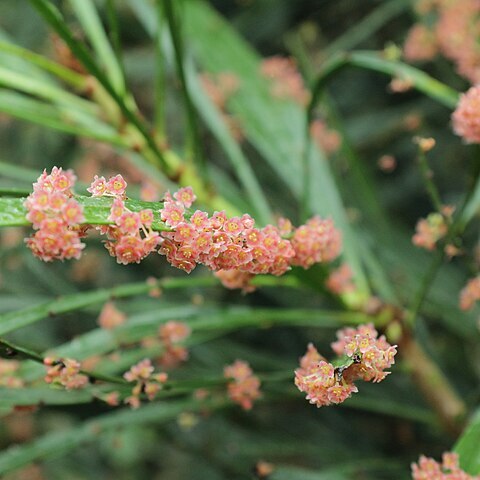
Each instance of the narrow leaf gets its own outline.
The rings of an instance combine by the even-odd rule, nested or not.
[[[466,428],[454,447],[454,451],[459,454],[461,467],[468,473],[475,475],[480,474],[480,410],[477,410],[470,423]]]

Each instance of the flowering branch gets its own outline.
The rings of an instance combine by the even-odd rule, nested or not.
[[[6,354],[9,359],[13,356],[20,355],[23,357],[45,365],[46,358],[43,357],[39,354],[33,351],[15,344],[4,339],[0,338],[0,345],[6,349]],[[96,372],[81,370],[78,372],[86,376],[90,379],[118,384],[128,384],[128,382],[120,377],[116,377]]]

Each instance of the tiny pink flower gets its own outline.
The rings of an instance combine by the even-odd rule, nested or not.
[[[480,143],[480,120],[478,114],[480,106],[480,84],[472,87],[465,93],[461,95],[460,100],[452,116],[453,129],[455,133],[463,138],[468,143]]]
[[[144,209],[139,212],[140,220],[140,221],[144,227],[150,228],[151,227],[154,220],[153,210],[149,209]]]
[[[83,213],[83,209],[77,201],[73,199],[69,199],[64,205],[62,210],[62,214],[65,221],[67,225],[71,226],[79,224],[84,222],[85,218]]]
[[[127,234],[133,235],[137,233],[141,226],[140,215],[136,212],[124,212],[116,221],[116,223],[120,229],[122,233]]]
[[[205,212],[198,210],[196,210],[192,216],[191,215],[190,221],[198,231],[208,226],[208,214]]]
[[[87,191],[92,194],[93,197],[103,196],[107,191],[107,183],[104,177],[99,177],[95,174],[94,179],[89,188],[87,188]]]
[[[113,201],[108,219],[116,223],[118,221],[125,211],[125,205],[122,199],[117,197]]]
[[[106,185],[106,193],[122,198],[125,194],[127,184],[122,175],[118,174],[109,179]]]
[[[167,225],[171,227],[175,227],[179,224],[184,221],[184,207],[177,205],[173,203],[165,203],[164,207],[161,211],[161,218]]]
[[[190,208],[193,203],[196,199],[197,198],[194,193],[192,188],[190,187],[184,187],[180,189],[174,194],[174,198],[182,205],[186,208]]]

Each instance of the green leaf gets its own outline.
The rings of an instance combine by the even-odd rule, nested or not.
[[[123,147],[128,146],[128,142],[118,134],[116,130],[92,116],[79,110],[74,110],[62,105],[53,105],[42,102],[22,94],[5,89],[0,89],[0,111],[18,118],[32,122],[50,128],[82,137],[90,138],[110,143],[110,144]]]
[[[470,222],[474,217],[480,216],[480,176],[479,176],[475,185],[471,196],[466,205],[462,215],[461,222],[462,226],[464,226]]]
[[[41,55],[7,41],[0,41],[0,52],[6,53],[12,55],[21,59],[28,63],[40,68],[66,82],[78,89],[83,90],[87,81],[85,76],[79,74]]]
[[[48,387],[32,387],[10,388],[0,387],[0,408],[12,408],[16,406],[25,406],[42,404],[55,405],[64,405],[86,403],[92,401],[92,393],[89,389],[68,391],[63,389]]]
[[[152,162],[157,164],[167,172],[170,166],[166,160],[164,155],[149,132],[149,128],[145,122],[139,117],[135,107],[132,104],[131,99],[125,99],[115,88],[111,83],[109,78],[97,64],[90,52],[83,43],[77,40],[67,24],[60,11],[50,2],[46,0],[30,0],[30,2],[37,10],[54,31],[65,41],[75,56],[96,79],[103,87],[117,105],[127,120],[141,135],[145,141],[154,157]]]
[[[475,475],[480,474],[480,408],[473,417],[454,447],[454,452],[459,454],[461,467],[468,473]]]
[[[79,425],[66,431],[53,432],[37,439],[30,443],[19,446],[17,445],[4,450],[0,455],[0,475],[9,472],[35,461],[53,458],[64,455],[86,443],[95,441],[101,435],[114,429],[124,428],[134,425],[160,425],[176,417],[184,411],[194,412],[204,408],[214,409],[224,407],[224,402],[199,403],[195,400],[155,403],[144,406],[137,410],[122,409],[109,414],[102,415]]]
[[[108,76],[113,86],[117,92],[122,93],[125,91],[125,84],[121,67],[113,49],[105,32],[94,3],[90,0],[69,0],[69,1],[79,20],[98,57],[104,65]]]
[[[323,55],[327,57],[339,51],[343,51],[348,50],[371,37],[377,31],[387,23],[407,9],[411,4],[410,0],[390,0],[383,2],[374,10],[352,26],[344,33],[328,44],[322,52]]]
[[[21,74],[0,66],[0,85],[14,90],[18,90],[29,95],[33,95],[56,104],[73,109],[79,110],[92,115],[96,115],[100,112],[98,106],[91,102],[83,99],[60,88],[47,83],[34,77]]]
[[[38,305],[7,313],[0,315],[0,336],[41,320],[48,317],[78,310],[93,305],[103,303],[113,298],[124,298],[148,293],[152,288],[159,287],[166,290],[199,286],[207,286],[218,285],[218,280],[212,276],[204,277],[169,279],[167,278],[159,281],[153,285],[142,282],[126,284],[108,289],[102,289],[63,296],[51,301],[45,302]]]
[[[298,467],[279,465],[268,478],[272,480],[348,480],[358,477],[366,472],[390,472],[395,471],[396,473],[409,468],[397,461],[393,461],[382,458],[376,458],[370,459],[366,459],[340,462],[337,459],[338,465],[328,467],[321,470],[314,471]],[[323,461],[330,463],[331,459],[323,459]],[[393,478],[399,478],[396,474]],[[370,476],[367,478],[374,478]]]

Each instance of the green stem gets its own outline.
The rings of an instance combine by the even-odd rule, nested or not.
[[[393,77],[398,77],[406,79],[412,82],[412,86],[437,101],[441,104],[449,108],[454,108],[458,101],[458,92],[438,81],[422,71],[401,62],[386,59],[381,56],[381,52],[358,51],[349,53],[342,53],[332,56],[324,65],[316,80],[311,101],[307,111],[307,117],[310,122],[313,117],[314,109],[324,91],[326,84],[338,73],[346,67],[354,67],[378,72]]]
[[[443,262],[445,254],[444,247],[450,243],[455,237],[463,232],[468,223],[464,219],[464,211],[468,204],[471,197],[472,197],[475,186],[473,186],[466,195],[459,209],[456,213],[453,221],[448,227],[448,231],[442,243],[438,246],[438,250],[421,282],[420,287],[415,296],[412,305],[406,318],[407,324],[412,328],[414,326],[423,304],[434,282],[434,280]],[[477,179],[480,178],[480,173]]]
[[[120,73],[120,75],[123,80],[122,84],[123,90],[121,93],[123,97],[125,97],[126,91],[125,78],[126,78],[124,66],[123,59],[121,44],[121,39],[120,30],[117,13],[115,8],[115,4],[114,0],[107,0],[106,5],[106,12],[107,20],[109,28],[109,35]]]
[[[202,176],[206,179],[206,165],[204,156],[200,147],[202,143],[199,132],[197,115],[191,98],[185,73],[184,64],[184,50],[181,35],[181,27],[176,16],[172,0],[163,0],[164,11],[166,16],[174,51],[175,61],[178,75],[180,80],[185,110],[187,117],[187,150],[189,154],[192,154]]]
[[[155,35],[154,39],[155,43],[155,66],[156,70],[155,75],[154,93],[155,105],[154,118],[155,132],[161,144],[166,142],[167,137],[166,128],[166,110],[165,106],[166,98],[166,71],[167,73],[166,59],[162,47],[162,35],[164,28],[164,18],[162,8],[163,3],[158,0],[157,7],[157,22]]]
[[[424,150],[419,145],[418,152],[418,160],[420,169],[425,185],[425,187],[432,203],[432,204],[437,212],[441,213],[443,205],[442,204],[439,192],[433,180],[433,173],[429,166],[426,154]]]

